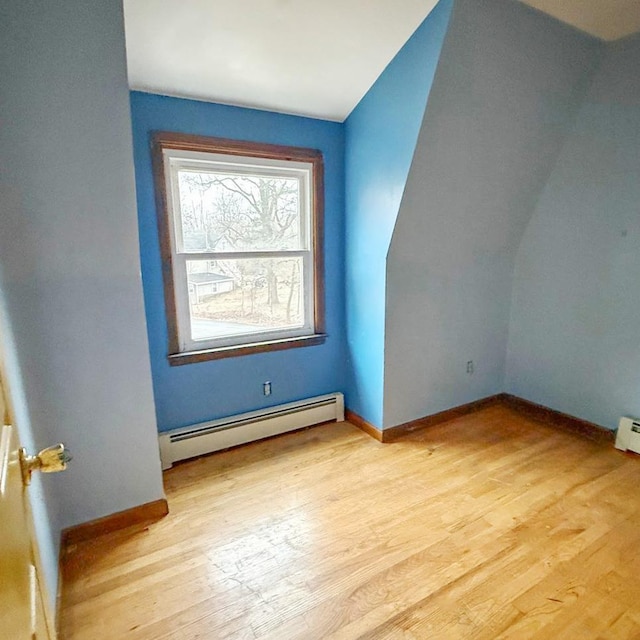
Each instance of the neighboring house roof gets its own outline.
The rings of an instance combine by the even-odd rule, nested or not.
[[[188,282],[196,284],[202,284],[216,282],[221,282],[232,281],[234,278],[225,275],[213,273],[193,273],[188,275]]]

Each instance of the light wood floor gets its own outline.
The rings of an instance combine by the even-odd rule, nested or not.
[[[110,535],[72,548],[66,556],[61,630],[66,640],[265,639],[514,639],[572,640],[640,638],[640,458],[534,422],[500,405],[411,436],[401,442],[381,445],[347,423],[323,426],[178,465],[165,476],[171,514],[147,530]]]

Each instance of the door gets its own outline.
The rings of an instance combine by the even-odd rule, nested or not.
[[[49,629],[45,615],[43,593],[37,566],[39,557],[33,527],[27,493],[28,489],[23,480],[19,451],[20,445],[16,430],[13,425],[7,401],[8,395],[2,379],[3,368],[0,361],[0,417],[2,421],[2,429],[0,433],[0,637],[9,640],[53,640],[55,632]]]

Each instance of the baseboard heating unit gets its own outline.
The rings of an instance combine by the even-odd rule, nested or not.
[[[640,421],[627,417],[622,417],[620,420],[616,438],[615,447],[624,451],[632,451],[636,453],[640,453]]]
[[[163,470],[171,467],[174,462],[213,452],[325,422],[344,420],[344,399],[342,393],[334,393],[221,419],[189,426],[162,433],[159,437],[160,451]]]

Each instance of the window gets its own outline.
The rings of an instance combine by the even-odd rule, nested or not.
[[[169,331],[169,361],[176,364],[321,343],[324,339],[323,302],[322,218],[323,214],[323,163],[320,151],[169,133],[155,133],[153,150],[167,320]]]

